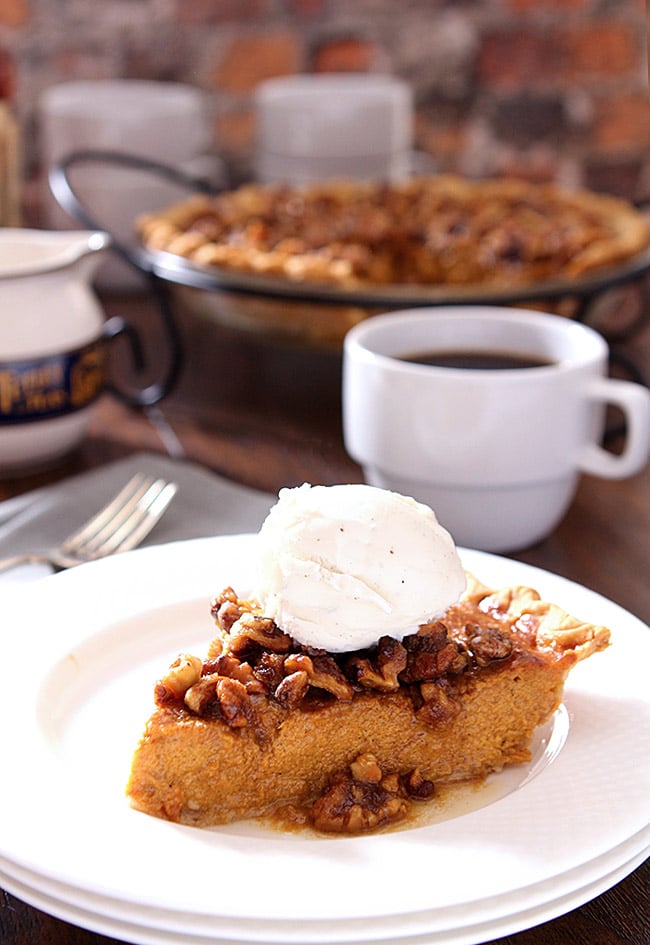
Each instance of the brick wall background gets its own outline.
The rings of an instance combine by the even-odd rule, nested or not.
[[[417,107],[416,144],[432,156],[438,169],[477,175],[516,173],[532,179],[555,179],[640,199],[650,195],[650,111],[646,59],[646,8],[641,0],[279,0],[0,0],[0,97],[10,102],[22,130],[24,178],[31,181],[40,166],[36,107],[40,94],[53,83],[79,78],[150,78],[193,83],[208,92],[215,151],[226,158],[234,183],[249,176],[254,138],[251,92],[265,78],[299,72],[349,71],[388,72],[408,79],[414,87]]]

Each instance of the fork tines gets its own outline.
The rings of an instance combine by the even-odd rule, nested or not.
[[[65,541],[61,549],[65,554],[89,559],[131,549],[140,543],[157,522],[177,490],[177,485],[160,478],[138,473],[132,478],[107,506]]]

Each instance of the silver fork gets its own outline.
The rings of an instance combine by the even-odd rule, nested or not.
[[[56,572],[113,554],[133,549],[143,541],[164,513],[177,490],[175,483],[142,474],[136,474],[107,505],[102,508],[84,525],[49,551],[19,554],[0,560],[0,573],[21,564],[34,563],[49,563]]]

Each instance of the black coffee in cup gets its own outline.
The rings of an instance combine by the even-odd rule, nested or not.
[[[422,365],[460,369],[479,370],[501,370],[524,369],[542,367],[550,365],[553,361],[533,355],[511,351],[429,350],[401,356],[400,360]]]

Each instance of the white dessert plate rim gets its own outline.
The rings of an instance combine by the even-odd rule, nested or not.
[[[521,908],[511,912],[504,910],[493,919],[478,920],[472,910],[461,925],[439,930],[431,929],[421,935],[407,931],[397,937],[382,926],[377,929],[378,937],[363,940],[374,944],[390,940],[390,945],[478,945],[504,935],[513,934],[554,919],[582,905],[616,885],[643,863],[650,852],[650,847],[646,847],[629,859],[585,885],[575,882],[570,892],[552,897],[540,904],[532,906],[524,901]],[[12,868],[6,873],[0,863],[0,886],[39,909],[78,926],[106,935],[118,937],[137,945],[177,945],[179,930],[166,925],[167,916],[162,913],[157,922],[150,924],[146,915],[130,917],[122,907],[107,909],[101,900],[80,901],[78,891],[61,891],[50,882]],[[260,940],[249,936],[228,938],[221,933],[217,936],[214,928],[197,929],[190,920],[180,927],[185,945],[202,945],[207,941],[217,945],[275,945],[275,939]],[[292,936],[283,940],[295,945],[312,945],[316,941],[332,943],[338,941],[343,945],[355,945],[356,939],[329,937],[315,941],[309,934],[305,939],[301,934],[303,926],[297,923],[289,928]]]

